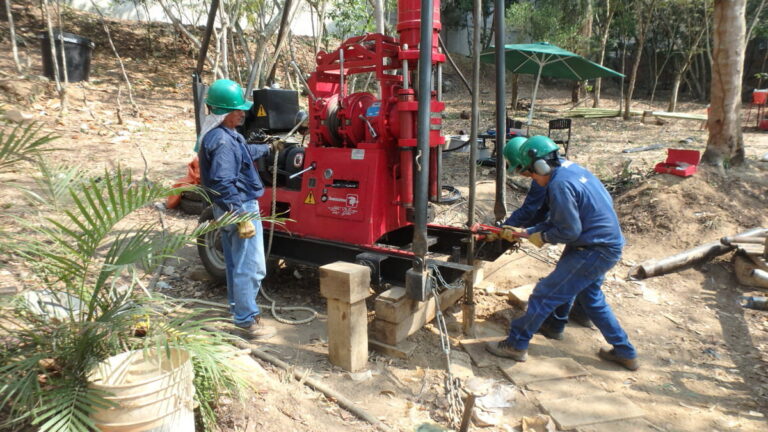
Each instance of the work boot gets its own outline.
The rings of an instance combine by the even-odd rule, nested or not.
[[[564,339],[564,331],[556,331],[544,322],[541,326],[537,332],[549,339],[560,340]]]
[[[568,321],[575,323],[583,327],[591,329],[595,328],[591,320],[583,311],[579,306],[579,308],[573,307],[568,317]]]
[[[615,363],[631,371],[635,371],[639,369],[639,364],[637,358],[632,358],[632,359],[619,356],[615,354],[615,349],[607,350],[605,348],[601,348],[598,353],[599,357],[604,360]]]
[[[265,325],[261,320],[260,316],[256,316],[250,326],[246,327],[238,327],[243,331],[245,339],[256,340],[264,340],[268,339],[272,337],[276,334],[276,330],[274,327]]]
[[[514,348],[511,343],[505,340],[495,342],[488,342],[486,346],[487,351],[496,356],[510,358],[518,362],[525,362],[527,359],[527,350],[519,350]]]

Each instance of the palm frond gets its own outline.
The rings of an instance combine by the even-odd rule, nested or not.
[[[114,405],[105,399],[106,393],[78,383],[74,386],[63,385],[46,392],[41,399],[41,404],[31,414],[36,418],[32,421],[32,425],[39,425],[40,432],[89,432],[96,429],[94,422],[88,417],[98,408],[108,408]]]
[[[39,137],[38,135],[44,125],[33,123],[26,126],[22,125],[18,125],[8,133],[4,131],[0,130],[0,171],[4,171],[15,164],[23,160],[28,160],[35,156],[54,149],[45,147],[50,142],[58,138],[50,133]]]
[[[84,181],[85,175],[84,171],[78,166],[71,166],[61,163],[50,163],[42,158],[38,158],[37,165],[41,175],[34,177],[34,187],[27,187],[15,184],[11,184],[11,186],[21,191],[29,203],[36,206],[40,206],[54,210],[66,207],[69,195],[69,191]]]

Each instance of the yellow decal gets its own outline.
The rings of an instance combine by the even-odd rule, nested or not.
[[[259,105],[259,108],[257,112],[257,117],[266,117],[267,115],[266,111],[263,106],[264,105]]]
[[[312,191],[309,191],[308,195],[307,196],[304,201],[304,204],[308,204],[312,205],[316,204],[316,202]]]

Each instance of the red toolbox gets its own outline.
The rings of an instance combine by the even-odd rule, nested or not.
[[[654,171],[658,173],[666,173],[684,177],[690,176],[696,173],[700,158],[700,152],[696,150],[668,149],[668,155],[666,161],[655,165]]]

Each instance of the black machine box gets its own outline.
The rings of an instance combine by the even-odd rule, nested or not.
[[[252,110],[253,126],[258,129],[263,129],[273,131],[289,131],[294,127],[297,120],[297,114],[299,110],[298,96],[298,92],[294,90],[267,88],[253,91],[253,105]]]

